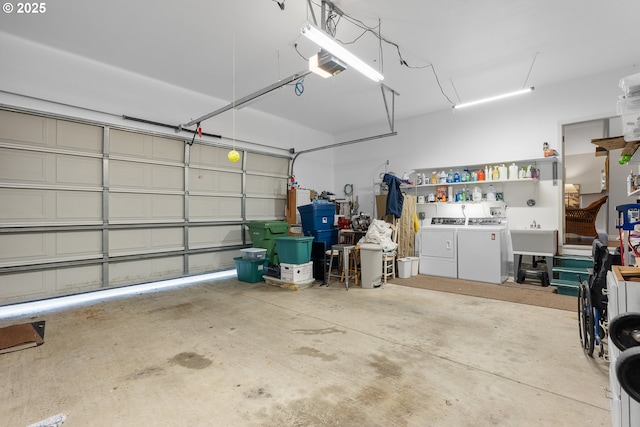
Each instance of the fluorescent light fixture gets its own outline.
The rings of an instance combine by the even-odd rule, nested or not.
[[[514,96],[523,94],[528,93],[534,90],[534,87],[530,87],[524,89],[504,94],[486,98],[461,104],[457,104],[453,106],[454,109],[458,109],[476,105],[484,103],[502,99]]]
[[[219,280],[236,277],[236,269],[200,275],[180,278],[148,283],[139,285],[134,285],[91,292],[25,303],[22,303],[0,307],[0,319],[4,319],[16,317],[29,316],[57,310],[99,302],[130,295],[136,295],[200,283],[204,281]]]
[[[308,22],[301,28],[301,33],[324,49],[330,52],[342,61],[374,81],[379,82],[383,80],[384,76],[357,57],[350,52],[329,35],[312,24]]]

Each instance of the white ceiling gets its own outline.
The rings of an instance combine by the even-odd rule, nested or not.
[[[542,87],[567,80],[633,65],[640,61],[640,46],[635,22],[640,16],[640,2],[636,0],[440,0],[335,0],[336,5],[351,17],[375,27],[380,19],[382,37],[398,45],[403,58],[411,68],[401,65],[397,49],[392,44],[382,43],[369,32],[347,47],[385,75],[384,84],[401,94],[395,101],[395,120],[450,108],[451,104],[531,86]],[[202,115],[307,68],[306,59],[319,49],[300,34],[302,24],[311,18],[306,0],[284,0],[284,11],[272,0],[201,1],[60,0],[47,3],[47,12],[39,17],[15,15],[0,17],[2,31],[182,87],[219,98],[221,102]],[[304,78],[304,94],[296,96],[293,86],[287,86],[254,102],[250,107],[292,120],[300,124],[334,134],[388,123],[380,87],[355,71],[348,69],[339,75],[326,80],[312,74]],[[338,23],[336,37],[343,41],[353,41],[363,31],[343,17]],[[175,117],[176,125],[191,120],[186,117]],[[320,19],[320,8],[314,5],[316,17]],[[437,85],[434,72],[434,65],[442,90]]]

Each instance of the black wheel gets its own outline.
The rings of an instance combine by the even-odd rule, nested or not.
[[[588,356],[592,356],[593,354],[595,344],[594,341],[594,329],[593,322],[594,318],[593,313],[593,309],[591,301],[590,291],[586,282],[582,282],[580,285],[578,297],[578,316],[580,340],[583,350]]]
[[[621,386],[628,395],[636,401],[640,403],[640,375],[637,374],[640,372],[640,347],[633,347],[622,352],[616,362],[616,374]]]
[[[640,313],[631,312],[627,312],[614,317],[609,324],[609,336],[614,345],[621,351],[625,350],[632,347],[640,346]]]

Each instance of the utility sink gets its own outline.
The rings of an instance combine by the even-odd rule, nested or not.
[[[557,230],[553,229],[527,228],[522,229],[510,229],[513,252],[515,254],[523,254],[545,256],[554,256],[557,252]]]

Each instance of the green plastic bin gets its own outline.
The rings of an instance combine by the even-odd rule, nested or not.
[[[247,223],[252,241],[256,240],[271,239],[288,235],[289,227],[290,225],[284,221],[251,221]]]
[[[277,237],[275,240],[279,262],[290,264],[304,264],[310,262],[312,244],[314,239],[314,236],[290,236],[286,237]]]
[[[249,230],[249,234],[253,243],[253,247],[267,249],[266,258],[271,266],[279,264],[279,260],[274,238],[279,237],[287,237],[290,225],[284,221],[251,221],[247,223]]]
[[[264,273],[264,268],[268,263],[266,259],[257,260],[253,260],[245,259],[241,257],[235,257],[234,260],[235,262],[238,280],[245,282],[252,283],[256,283],[262,281],[262,277]]]

